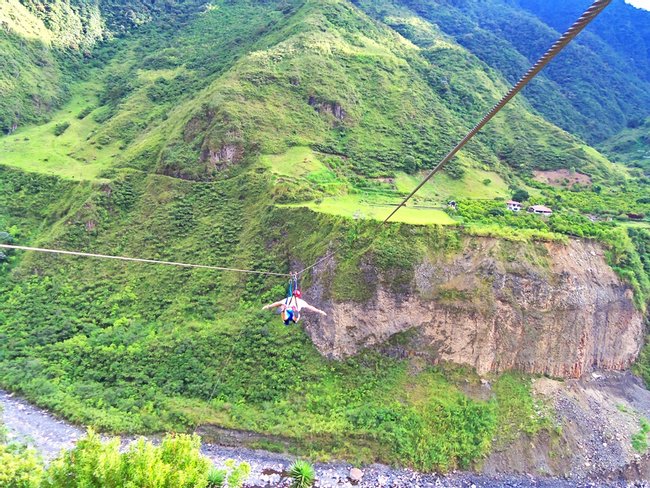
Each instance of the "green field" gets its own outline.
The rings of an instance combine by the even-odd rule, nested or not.
[[[629,221],[625,222],[620,222],[620,226],[621,225],[628,228],[647,229],[650,229],[650,222],[646,221]]]
[[[0,164],[16,167],[28,171],[54,175],[77,180],[96,180],[102,171],[110,167],[112,160],[118,151],[117,144],[109,142],[103,146],[89,139],[100,126],[93,119],[93,113],[88,114],[81,121],[78,117],[81,112],[88,107],[96,107],[98,103],[97,95],[99,87],[93,83],[82,83],[76,86],[70,101],[54,114],[50,122],[40,125],[21,128],[11,135],[0,137]],[[56,125],[70,123],[69,127],[59,136],[55,135]]]
[[[470,168],[465,173],[462,179],[455,179],[443,172],[436,174],[418,193],[415,199],[445,202],[451,199],[469,198],[476,199],[492,199],[499,197],[506,199],[510,197],[508,186],[501,176],[496,173],[478,169]],[[415,175],[408,175],[404,173],[398,173],[395,183],[397,191],[404,193],[410,193],[422,180],[427,173],[423,172]]]
[[[309,202],[302,204],[283,205],[289,207],[305,207],[317,212],[359,219],[383,220],[390,214],[399,200],[395,198],[394,203],[386,203],[386,199],[380,200],[373,197],[365,197],[358,195],[347,195],[343,196],[325,198],[318,202]],[[395,222],[399,222],[416,225],[457,225],[457,222],[441,209],[431,208],[416,208],[412,206],[408,206],[401,209],[391,220]]]
[[[261,162],[275,173],[279,175],[294,177],[299,177],[306,176],[312,173],[316,173],[328,171],[324,164],[319,160],[317,155],[308,147],[297,146],[289,149],[286,153],[279,155],[262,155]]]

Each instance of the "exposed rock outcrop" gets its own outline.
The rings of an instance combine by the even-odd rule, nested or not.
[[[244,152],[242,146],[237,144],[223,144],[217,148],[211,148],[208,144],[204,148],[201,156],[201,160],[207,163],[209,169],[216,171],[222,170],[231,165],[238,163],[243,157]]]
[[[329,262],[330,269],[318,269],[311,294],[316,301],[332,311],[326,319],[310,321],[306,327],[313,341],[324,355],[339,358],[353,354],[365,347],[380,346],[392,354],[403,356],[421,356],[434,363],[448,361],[473,366],[479,373],[496,372],[513,369],[559,377],[577,377],[596,368],[618,370],[627,369],[637,356],[643,342],[643,317],[633,304],[633,292],[606,263],[601,246],[590,242],[572,241],[568,244],[553,243],[539,244],[531,257],[529,245],[508,243],[488,238],[474,238],[465,243],[464,252],[438,259],[426,258],[416,266],[412,281],[403,292],[395,292],[381,274],[370,266],[364,274],[366,280],[373,281],[374,296],[367,302],[337,301],[331,298],[329,277],[337,263]]]
[[[311,96],[308,101],[309,105],[313,107],[318,113],[322,114],[326,114],[332,117],[337,121],[340,122],[346,119],[347,113],[343,108],[338,102],[332,102],[324,101],[320,100],[313,96]]]

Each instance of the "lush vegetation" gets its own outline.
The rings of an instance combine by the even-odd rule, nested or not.
[[[206,423],[261,432],[267,436],[266,448],[287,442],[301,453],[319,457],[338,455],[365,461],[381,460],[429,469],[449,469],[470,464],[487,453],[506,416],[499,413],[516,396],[531,395],[526,378],[516,379],[522,390],[503,388],[491,402],[469,399],[446,372],[428,368],[414,377],[405,362],[369,352],[341,363],[322,359],[301,329],[285,328],[276,318],[257,312],[261,301],[270,301],[285,293],[282,279],[119,263],[11,253],[2,272],[12,271],[2,283],[3,302],[0,306],[0,382],[71,419],[109,431],[132,432],[182,430]],[[142,256],[286,271],[296,258],[308,262],[324,254],[327,237],[338,235],[347,261],[333,281],[336,294],[365,293],[364,285],[349,281],[358,275],[359,252],[371,254],[395,287],[404,286],[417,256],[417,248],[405,253],[401,241],[414,238],[411,227],[381,227],[377,224],[314,216],[309,211],[260,205],[272,183],[264,174],[255,179],[248,175],[218,183],[200,184],[159,176],[128,173],[108,184],[82,185],[5,169],[0,204],[6,211],[4,225],[20,243],[45,235],[54,246]],[[422,227],[417,238],[442,251],[458,249],[458,232]],[[132,229],[125,240],[122,228]]]
[[[646,177],[650,177],[650,118],[644,120],[640,119],[631,121],[626,129],[607,140],[599,147],[614,160],[623,162],[633,168],[638,168]]]
[[[0,124],[7,134],[0,144],[0,238],[4,242],[283,272],[311,264],[335,246],[338,251],[330,298],[365,302],[378,284],[362,274],[369,265],[377,269],[381,283],[399,293],[413,280],[415,264],[426,254],[443,259],[461,250],[465,235],[488,235],[523,241],[587,238],[604,242],[611,266],[634,287],[637,306],[643,310],[650,295],[649,181],[642,171],[620,167],[550,121],[594,141],[615,132],[649,106],[643,81],[623,79],[618,64],[606,69],[593,49],[574,73],[581,47],[507,110],[395,219],[419,226],[377,224],[391,209],[504,92],[538,47],[518,45],[515,32],[546,46],[555,33],[497,0],[480,3],[486,15],[477,19],[477,2],[390,1],[364,2],[298,0],[154,2],[85,1],[45,2],[23,1],[30,14],[0,37]],[[528,378],[511,373],[494,379],[494,398],[477,401],[466,394],[457,378],[473,377],[468,369],[422,367],[414,374],[410,363],[369,351],[339,363],[321,357],[301,329],[281,327],[278,320],[258,311],[262,302],[274,301],[286,293],[281,278],[6,252],[0,256],[0,384],[74,420],[113,432],[180,431],[207,424],[260,432],[256,447],[288,448],[313,457],[343,456],[360,462],[383,461],[434,471],[468,467],[488,453],[493,445],[556,428],[532,395]],[[47,476],[89,470],[76,462],[94,463],[102,477],[135,470],[142,455],[170,474],[164,452],[142,443],[123,457],[91,436],[73,453],[59,459]],[[235,468],[205,473],[203,463],[192,455],[185,478],[236,485],[243,473]],[[551,218],[507,212],[504,201],[513,197],[554,207]],[[561,170],[581,175],[585,183],[546,184],[537,173]],[[167,442],[183,444],[183,452],[195,452],[195,439],[179,438]],[[650,371],[650,352],[639,361],[640,371]],[[567,101],[566,91],[581,93],[580,104]],[[620,88],[604,96],[610,83]]]
[[[13,445],[7,445],[0,443],[0,482],[1,486],[9,488],[38,488],[42,479],[43,471],[42,463],[36,453],[32,450],[26,449],[22,447]]]
[[[557,58],[525,92],[525,96],[535,108],[549,120],[571,133],[578,134],[593,143],[619,132],[630,120],[646,116],[650,93],[647,57],[648,33],[648,13],[637,10],[619,0],[603,14],[601,19]],[[506,1],[498,0],[456,2],[443,0],[404,0],[389,3],[400,7],[397,15],[382,2],[361,2],[364,7],[374,12],[418,45],[426,45],[431,39],[421,35],[421,21],[412,19],[414,14],[428,20],[486,64],[500,73],[511,83],[515,82],[582,13],[587,4],[575,2],[531,0]],[[624,37],[614,26],[623,24],[637,26],[628,30]],[[531,15],[520,7],[533,11],[538,17]],[[606,44],[615,45],[615,51]]]
[[[32,449],[26,449],[16,444],[8,445],[0,443],[0,482],[4,488],[135,488],[148,487],[171,488],[241,488],[251,470],[247,463],[238,464],[229,460],[224,469],[214,469],[209,459],[200,454],[200,440],[199,436],[179,435],[166,435],[158,446],[144,439],[132,442],[125,451],[121,451],[119,437],[104,441],[95,433],[90,430],[86,437],[78,441],[72,450],[63,452],[46,467]]]
[[[604,54],[610,56],[614,54],[623,54],[626,59],[619,60],[640,79],[650,80],[650,60],[647,55],[650,44],[650,13],[646,10],[635,8],[623,0],[615,0],[592,25],[589,33],[583,40],[587,45],[602,49],[600,42],[605,41],[613,50]],[[575,3],[570,3],[559,0],[517,0],[517,4],[538,16],[542,20],[558,31],[565,29],[567,20],[578,16],[581,12],[582,5]],[[622,34],[615,26],[625,24],[631,27]]]
[[[640,429],[637,433],[632,436],[632,445],[635,451],[643,454],[647,452],[648,448],[648,435],[650,432],[650,420],[643,418],[640,421]]]

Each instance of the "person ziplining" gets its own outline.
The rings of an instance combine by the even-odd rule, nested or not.
[[[276,308],[281,312],[283,321],[286,326],[292,323],[297,324],[301,317],[301,310],[306,310],[318,313],[327,317],[327,313],[311,305],[302,299],[302,294],[299,288],[297,276],[295,273],[289,282],[288,293],[286,298],[282,300],[266,305],[261,310],[266,310]]]

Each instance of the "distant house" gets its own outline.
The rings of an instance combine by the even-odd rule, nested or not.
[[[507,207],[509,211],[517,212],[521,211],[522,207],[522,203],[513,200],[509,200],[511,201],[506,202]]]
[[[552,209],[549,208],[543,205],[535,205],[528,208],[528,212],[531,213],[542,215],[549,216],[553,213]]]
[[[448,207],[453,208],[451,209],[457,210],[457,205],[456,201],[452,200],[450,201],[448,201]]]

